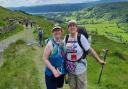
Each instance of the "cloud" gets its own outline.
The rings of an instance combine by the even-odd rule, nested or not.
[[[26,0],[26,2],[33,3],[42,3],[44,1],[42,0]]]
[[[86,2],[95,1],[99,1],[97,0],[26,0],[26,2],[38,4],[42,3],[43,4],[53,4],[66,3],[75,3]]]
[[[7,7],[8,5],[8,7],[12,6],[10,7],[19,6],[17,7],[22,6],[27,6],[40,5],[50,4],[54,4],[67,3],[75,3],[86,2],[95,1],[99,1],[97,0],[0,0],[0,5],[3,6]]]
[[[27,0],[25,1],[33,4],[56,4],[63,3],[67,3],[71,0]]]

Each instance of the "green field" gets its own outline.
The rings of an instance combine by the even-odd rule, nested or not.
[[[40,89],[39,82],[38,72],[35,66],[35,64],[33,58],[35,54],[35,49],[31,47],[26,46],[24,42],[20,40],[18,41],[17,42],[12,44],[5,50],[4,55],[4,62],[2,66],[0,68],[0,89]]]
[[[44,72],[40,72],[43,70],[44,70],[44,64],[41,55],[42,55],[39,51],[38,54],[41,54],[39,58],[39,59],[36,60],[35,57],[36,53],[36,49],[35,48],[26,46],[24,42],[20,41],[10,45],[5,51],[4,54],[4,58],[5,60],[3,64],[0,68],[0,81],[0,89],[45,89],[44,78]],[[96,50],[99,54],[102,54],[102,50],[103,48],[107,48],[109,49],[109,53],[107,57],[107,63],[104,69],[104,70],[100,86],[99,85],[99,89],[127,89],[128,87],[128,81],[127,83],[128,77],[127,78],[128,72],[128,70],[126,69],[128,66],[128,50],[126,50],[127,45],[122,44],[115,42],[112,41],[102,36],[93,35],[92,38],[93,38],[92,45]],[[89,55],[88,60],[88,89],[96,89],[97,85],[97,82],[101,66],[91,57]],[[65,84],[64,89],[69,89],[67,84],[66,86]],[[37,67],[37,65],[39,66],[41,67]],[[105,44],[104,42],[105,40]]]
[[[97,34],[106,36],[107,37],[110,39],[111,39],[118,42],[125,43],[125,41],[128,45],[128,33],[121,29],[117,27],[117,24],[113,24],[105,23],[104,24],[102,23],[100,24],[86,24],[85,27],[88,31],[94,31],[95,32],[96,30]]]
[[[67,25],[67,22],[72,19],[76,20],[78,24],[78,25],[83,26],[89,31],[97,32],[99,35],[103,35],[115,41],[122,43],[128,44],[128,2],[116,2],[118,3],[114,3],[104,4],[98,5],[87,8],[86,8],[82,10],[71,12],[64,13],[48,14],[46,17],[55,21],[60,22]]]
[[[126,68],[128,67],[128,62],[127,58],[128,54],[128,50],[126,50],[127,45],[120,44],[112,41],[102,36],[98,36],[94,35],[92,39],[93,39],[92,44],[92,46],[96,49],[99,54],[102,54],[102,51],[100,51],[104,48],[108,48],[109,49],[109,53],[107,59],[107,63],[105,68],[103,74],[101,82],[100,87],[99,89],[126,89],[128,88],[127,83],[128,78],[127,77],[128,72]],[[88,77],[89,89],[96,89],[96,85],[100,70],[101,66],[97,65],[96,64],[93,59],[89,57],[88,60]]]
[[[87,59],[88,65],[88,71],[87,69],[88,75],[88,89],[128,89],[128,52],[128,28],[127,19],[128,18],[124,19],[126,14],[127,17],[127,9],[125,10],[119,7],[124,7],[127,8],[127,3],[122,3],[121,6],[118,3],[115,8],[119,8],[118,12],[118,13],[113,12],[114,9],[108,9],[114,5],[110,4],[110,6],[104,7],[104,5],[100,7],[95,7],[89,8],[85,10],[75,12],[65,13],[68,15],[62,14],[61,14],[54,16],[56,20],[63,20],[64,23],[61,23],[61,25],[64,29],[64,32],[63,37],[67,32],[66,22],[71,19],[76,19],[78,23],[78,24],[83,26],[89,31],[92,38],[91,46],[101,55],[104,52],[102,51],[105,47],[109,49],[109,52],[107,56],[107,61],[106,59],[107,64],[105,65],[100,85],[98,87],[97,83],[101,67],[101,65],[99,64],[89,55]],[[19,40],[14,43],[10,44],[10,46],[4,50],[2,61],[3,59],[3,61],[2,65],[0,62],[0,89],[46,89],[45,84],[44,73],[45,65],[42,58],[43,54],[43,48],[36,46],[38,45],[29,46],[25,44],[28,44],[21,40]],[[0,7],[0,26],[5,26],[9,23],[5,21],[4,22],[3,18],[10,17],[24,17],[28,18],[28,19],[36,22],[36,23],[32,29],[25,30],[29,32],[28,30],[32,31],[33,33],[34,38],[37,39],[37,27],[42,27],[44,31],[44,39],[48,38],[51,34],[51,30],[54,24],[52,23],[55,21],[48,21],[46,18],[38,16],[33,16],[20,11],[15,11],[13,12],[7,9]],[[2,40],[8,38],[8,37],[13,35],[22,30],[23,30],[23,26],[18,25],[17,29],[5,34],[4,36],[0,35],[0,40]],[[27,39],[31,38],[32,34],[30,33],[31,34],[27,34],[29,38],[27,38],[26,34],[22,35]],[[64,89],[69,89],[68,85],[64,85]],[[125,12],[123,16],[121,12]],[[93,17],[94,13],[96,13],[95,16],[94,15]],[[123,11],[119,11],[120,9]]]

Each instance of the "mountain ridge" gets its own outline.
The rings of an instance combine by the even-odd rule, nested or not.
[[[15,7],[11,7],[8,9],[15,10],[20,10],[30,13],[39,13],[54,12],[65,12],[76,11],[81,10],[85,8],[86,8],[100,4],[107,3],[118,2],[122,2],[126,1],[124,2],[128,1],[128,0],[115,0],[117,1],[113,0],[109,0],[103,1],[105,0],[102,0],[98,1],[90,2],[86,3],[85,2],[83,3],[66,4],[56,4],[42,5],[38,6],[24,7],[17,7],[13,8]]]

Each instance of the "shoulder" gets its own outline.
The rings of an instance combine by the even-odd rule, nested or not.
[[[81,35],[81,39],[86,39],[86,38],[83,34],[79,34]]]
[[[69,35],[69,34],[66,34],[64,37],[63,43],[64,41],[64,44],[67,39],[68,41]]]
[[[46,48],[52,49],[52,42],[53,41],[49,40],[46,46]]]
[[[82,34],[80,34],[80,40],[83,41],[88,41],[86,37]]]
[[[88,40],[87,39],[84,35],[81,34],[81,38],[80,39],[81,43],[85,44],[89,44]]]

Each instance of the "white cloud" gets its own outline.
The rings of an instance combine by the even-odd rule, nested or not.
[[[34,4],[35,3],[42,3],[44,1],[42,0],[26,0],[26,2],[29,2]]]
[[[34,4],[54,4],[63,3],[67,3],[71,0],[25,0],[28,2]]]
[[[0,5],[3,6],[8,7],[6,6],[10,7],[11,5],[11,7],[16,6],[27,6],[40,5],[50,4],[54,4],[67,3],[75,3],[86,2],[95,1],[99,1],[97,0],[0,0]]]
[[[25,0],[28,2],[36,4],[41,4],[39,3],[46,4],[53,4],[66,3],[75,3],[86,2],[95,1],[99,1],[97,0]]]

